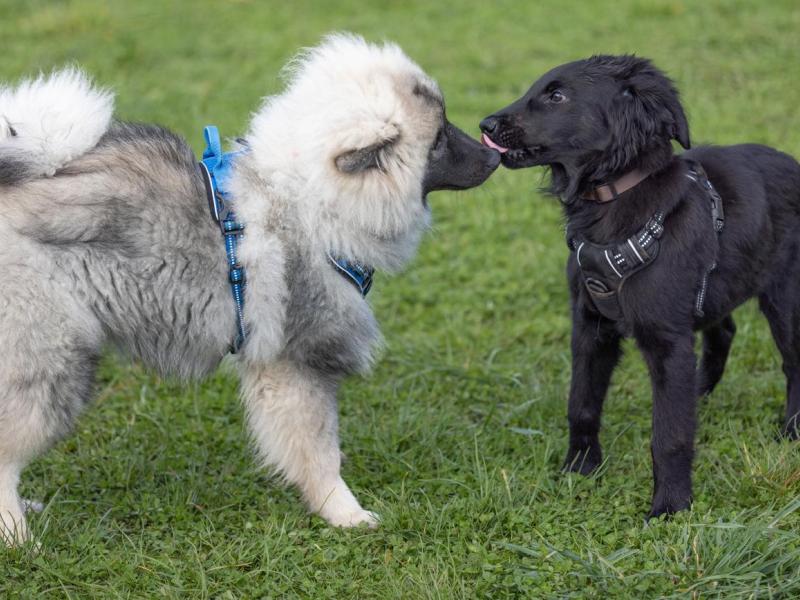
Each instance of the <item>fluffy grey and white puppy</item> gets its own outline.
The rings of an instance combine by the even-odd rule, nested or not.
[[[354,36],[337,35],[302,55],[290,65],[290,81],[284,93],[268,99],[254,117],[245,138],[248,151],[237,158],[230,186],[237,216],[246,226],[239,257],[247,272],[245,314],[248,336],[237,358],[250,429],[263,462],[299,488],[310,509],[336,526],[376,525],[376,515],[363,509],[341,477],[336,405],[337,387],[344,376],[366,370],[381,337],[370,307],[358,290],[330,264],[329,252],[386,271],[396,271],[411,258],[430,219],[425,195],[432,190],[466,188],[481,184],[499,164],[499,154],[480,145],[447,122],[438,85],[394,45],[373,46]],[[80,72],[68,71],[0,90],[0,303],[0,346],[6,350],[0,365],[0,532],[11,543],[28,537],[22,504],[16,489],[21,471],[30,460],[67,432],[92,397],[95,367],[104,344],[113,344],[162,373],[188,378],[209,374],[227,354],[237,328],[224,247],[217,224],[211,220],[195,157],[183,139],[160,127],[112,122],[112,95],[94,88]]]

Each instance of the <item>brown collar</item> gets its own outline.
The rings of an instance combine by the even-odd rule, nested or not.
[[[605,203],[617,199],[618,196],[631,189],[640,183],[650,175],[650,173],[637,169],[633,169],[615,181],[600,185],[594,188],[587,193],[581,196],[582,199],[601,203]]]

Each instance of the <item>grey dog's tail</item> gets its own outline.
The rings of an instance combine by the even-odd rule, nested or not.
[[[23,80],[15,86],[0,86],[0,185],[7,185],[39,177],[51,176],[67,163],[92,149],[109,127],[113,111],[114,97],[111,92],[97,88],[80,69],[66,68],[34,79]]]

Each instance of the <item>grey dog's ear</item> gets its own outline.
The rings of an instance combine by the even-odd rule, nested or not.
[[[341,171],[345,173],[352,174],[361,172],[372,169],[377,169],[382,171],[384,168],[384,156],[398,139],[399,135],[396,135],[390,138],[381,140],[368,146],[346,151],[335,158],[336,167]]]

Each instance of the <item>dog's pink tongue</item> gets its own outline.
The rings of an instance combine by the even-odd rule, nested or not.
[[[481,142],[486,146],[495,150],[496,150],[502,154],[508,152],[508,148],[503,147],[495,143],[490,137],[483,133],[481,138]]]

